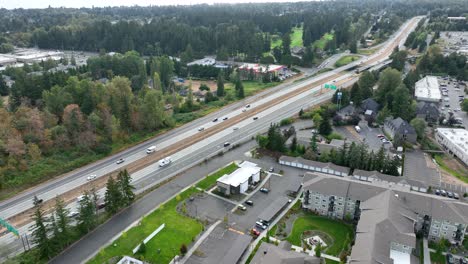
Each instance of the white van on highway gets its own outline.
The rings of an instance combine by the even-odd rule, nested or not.
[[[167,157],[162,159],[159,161],[159,167],[163,167],[169,165],[172,161],[171,162],[171,157]]]
[[[156,146],[149,146],[151,147],[147,148],[146,152],[147,154],[151,154],[151,153],[155,152],[156,148]]]

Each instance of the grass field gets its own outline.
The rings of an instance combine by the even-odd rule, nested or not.
[[[162,224],[165,223],[165,228],[146,244],[146,253],[136,257],[150,263],[168,263],[176,254],[180,254],[180,248],[182,244],[189,246],[196,237],[203,229],[203,225],[199,222],[191,218],[180,215],[176,210],[176,205],[198,191],[194,188],[190,188],[173,199],[169,201],[153,212],[142,219],[141,223],[124,233],[109,246],[103,249],[92,259],[87,263],[105,263],[113,257],[126,255],[132,256],[132,250],[138,245],[150,234]]]
[[[245,97],[251,96],[252,95],[259,91],[278,85],[279,83],[275,82],[267,83],[263,83],[255,81],[243,81],[242,83],[244,87],[244,91]],[[234,85],[233,83],[229,83],[225,85],[225,89],[226,93],[230,93],[234,96],[235,96],[235,92]]]
[[[302,47],[303,45],[303,38],[302,40],[303,32],[303,28],[302,26],[300,27],[295,27],[294,26],[293,31],[291,34],[291,47],[295,47],[297,46]]]
[[[280,47],[282,43],[282,40],[280,36],[278,35],[272,35],[271,38],[271,49],[274,49],[276,47]]]
[[[315,41],[313,45],[318,48],[323,50],[324,49],[326,44],[328,41],[333,39],[334,35],[330,33],[325,33],[323,37],[322,35],[322,38],[316,41]]]
[[[369,55],[375,53],[377,49],[359,49],[358,52],[358,54],[367,55]]]
[[[231,164],[217,171],[210,175],[206,176],[206,178],[199,182],[196,186],[202,189],[207,190],[211,187],[216,184],[217,179],[221,177],[226,174],[229,174],[235,171],[238,167],[235,163],[231,163]]]
[[[293,228],[286,240],[295,245],[301,246],[301,235],[306,231],[312,230],[316,230],[321,231],[328,234],[334,241],[332,245],[328,247],[325,253],[330,254],[328,255],[338,256],[347,244],[351,243],[353,234],[352,226],[323,217],[315,215],[309,213],[296,219],[294,223]]]
[[[435,159],[438,165],[447,172],[452,175],[456,177],[466,183],[468,183],[468,171],[453,160],[443,155],[435,155]]]
[[[444,256],[442,255],[438,256],[436,253],[432,252],[430,252],[431,263],[440,264],[445,264],[446,262],[446,260]]]
[[[340,58],[335,64],[336,67],[340,67],[348,64],[360,58],[359,56],[355,55],[348,55]]]

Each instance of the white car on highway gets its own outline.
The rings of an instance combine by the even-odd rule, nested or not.
[[[90,181],[96,179],[96,175],[94,174],[92,174],[87,177],[87,181]]]

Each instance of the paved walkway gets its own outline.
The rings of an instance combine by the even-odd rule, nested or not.
[[[430,257],[430,253],[428,245],[428,241],[427,238],[424,238],[423,241],[423,252],[424,260],[424,264],[431,264]]]
[[[322,253],[321,252],[321,257],[335,261],[340,262],[340,258]],[[293,251],[299,252],[299,253],[304,251],[303,248],[299,247],[300,246],[291,245],[291,248],[295,250]],[[315,252],[314,248],[311,250],[307,249],[305,252],[305,254],[306,253],[311,256],[315,256]],[[282,241],[274,237],[270,237],[270,240],[274,242],[276,241],[279,243]]]
[[[222,222],[221,220],[218,220],[201,236],[189,250],[181,260],[176,263],[183,264],[190,258],[190,257],[201,244],[210,234],[216,227],[216,226]]]

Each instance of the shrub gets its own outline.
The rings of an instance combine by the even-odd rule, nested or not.
[[[180,251],[181,255],[185,255],[186,254],[188,250],[186,245],[184,244],[182,244],[180,248]]]

